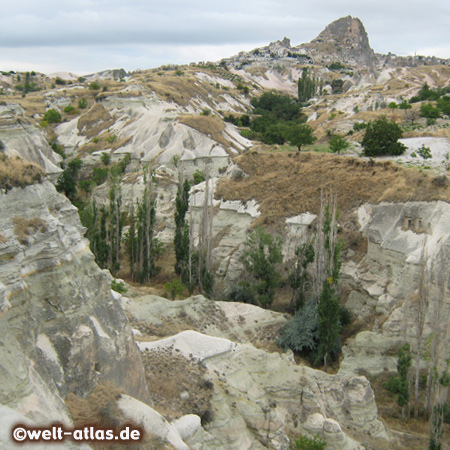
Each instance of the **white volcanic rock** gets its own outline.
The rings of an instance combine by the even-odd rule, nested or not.
[[[11,432],[16,425],[21,424],[30,427],[37,427],[40,425],[19,412],[4,405],[0,405],[0,450],[10,450],[14,449],[33,450],[46,450],[50,448],[57,450],[91,450],[90,446],[86,444],[75,444],[68,439],[61,443],[37,442],[26,442],[17,443],[12,439]],[[44,426],[50,426],[49,422]]]
[[[403,204],[393,204],[365,205],[359,209],[358,214],[363,231],[369,240],[367,254],[358,266],[351,264],[343,267],[343,278],[353,289],[348,298],[347,306],[360,318],[377,314],[373,331],[360,332],[343,350],[345,357],[341,364],[341,370],[350,373],[357,373],[361,370],[377,375],[384,370],[396,371],[396,351],[401,342],[409,342],[414,350],[417,345],[417,299],[420,279],[425,268],[433,274],[433,282],[430,288],[431,300],[425,309],[424,342],[431,335],[434,321],[445,320],[445,313],[437,313],[437,307],[446,312],[450,306],[450,300],[445,279],[449,271],[450,241],[450,233],[448,226],[450,219],[450,204],[443,202],[411,202]],[[450,335],[444,333],[440,338],[439,349],[444,350],[449,343]],[[441,307],[439,304],[440,292],[444,293]]]
[[[271,311],[249,304],[208,300],[200,295],[177,301],[170,301],[164,298],[152,295],[130,298],[124,303],[124,309],[143,325],[142,332],[146,325],[154,327],[158,330],[170,330],[176,322],[177,329],[194,329],[204,334],[222,338],[230,339],[236,342],[251,342],[257,344],[275,338],[280,328],[286,323],[287,319],[285,315]]]
[[[383,424],[378,420],[374,395],[367,378],[342,375],[330,375],[296,364],[288,357],[258,349],[249,344],[237,344],[225,339],[214,338],[192,331],[184,331],[172,337],[140,344],[141,349],[147,353],[156,355],[170,348],[174,355],[181,355],[187,358],[200,358],[207,369],[208,377],[214,383],[212,420],[207,424],[207,432],[221,444],[209,444],[211,449],[225,449],[229,450],[247,448],[263,449],[268,448],[289,449],[288,434],[309,432],[311,428],[309,418],[313,413],[320,413],[324,419],[319,432],[333,449],[354,449],[361,448],[350,436],[353,429],[376,438],[388,438]]]
[[[111,276],[96,265],[75,208],[66,197],[58,193],[49,181],[21,189],[16,188],[0,195],[0,227],[2,238],[0,245],[0,371],[3,375],[0,385],[0,402],[24,414],[40,424],[58,420],[70,425],[71,420],[63,400],[71,392],[82,397],[87,396],[99,383],[110,382],[123,391],[143,400],[149,401],[140,355],[136,347],[128,321],[118,301],[110,293]]]
[[[176,427],[168,422],[164,417],[149,406],[129,396],[124,395],[117,401],[117,405],[126,417],[131,420],[134,424],[142,426],[146,434],[154,435],[168,442],[177,450],[190,450],[189,446],[182,439]]]
[[[11,157],[18,157],[35,163],[41,166],[47,174],[56,174],[62,171],[58,165],[62,160],[61,156],[53,152],[48,144],[43,132],[30,123],[24,116],[24,111],[18,104],[8,104],[4,105],[0,105],[0,140],[5,144],[5,153]]]

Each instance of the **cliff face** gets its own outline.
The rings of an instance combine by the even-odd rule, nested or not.
[[[0,319],[0,402],[38,422],[56,420],[71,423],[63,400],[70,391],[81,397],[87,396],[98,383],[110,382],[136,398],[147,401],[148,395],[139,354],[126,317],[119,303],[111,294],[109,275],[98,268],[91,253],[75,208],[64,196],[58,194],[50,182],[20,189],[16,188],[5,194],[0,194]]]
[[[311,44],[319,50],[321,49],[326,50],[329,55],[333,56],[333,53],[341,62],[360,64],[372,68],[376,62],[376,57],[374,52],[370,46],[367,33],[360,19],[349,16],[339,19],[328,25]]]

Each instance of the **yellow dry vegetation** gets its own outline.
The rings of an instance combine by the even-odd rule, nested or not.
[[[117,434],[125,425],[134,426],[123,414],[117,405],[117,401],[121,395],[121,391],[116,387],[108,382],[97,386],[89,396],[85,399],[79,397],[72,393],[69,393],[65,401],[67,407],[72,417],[75,428],[81,428],[85,426],[94,426],[98,428],[114,429]],[[145,435],[143,441],[125,444],[114,442],[106,442],[90,443],[93,449],[100,450],[121,450],[125,448],[131,450],[173,450],[173,447],[165,441],[155,436]]]
[[[16,216],[11,220],[14,225],[14,231],[19,241],[23,244],[28,244],[28,240],[30,235],[34,234],[39,231],[42,232],[46,232],[48,228],[47,222],[39,217],[25,218],[20,216]]]
[[[80,117],[78,121],[78,129],[81,134],[89,138],[95,137],[101,134],[105,130],[109,128],[114,124],[115,120],[101,104],[95,104],[91,109],[82,115]]]
[[[209,137],[222,145],[227,148],[232,144],[224,137],[223,133],[225,129],[225,123],[220,119],[216,116],[188,115],[183,115],[178,117],[179,122],[192,128]]]
[[[338,196],[338,207],[342,223],[351,220],[355,209],[365,203],[424,201],[433,201],[437,200],[450,201],[450,189],[447,177],[415,169],[403,168],[388,161],[376,161],[352,157],[310,152],[266,153],[251,151],[234,158],[236,162],[248,176],[237,179],[224,179],[219,183],[216,196],[225,200],[257,200],[260,205],[261,216],[257,220],[254,226],[263,224],[273,227],[282,226],[285,218],[307,212],[318,213],[320,208],[320,189],[331,187]]]
[[[37,165],[28,161],[17,158],[16,159],[10,158],[5,155],[0,155],[0,189],[4,190],[8,190],[14,187],[24,187],[41,181],[44,175],[43,169]]]

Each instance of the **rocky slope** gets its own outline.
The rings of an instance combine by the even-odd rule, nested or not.
[[[110,289],[110,275],[98,268],[83,236],[84,230],[79,221],[75,207],[48,182],[22,188],[14,188],[6,194],[0,194],[1,223],[0,258],[0,297],[1,301],[0,332],[0,368],[2,375],[0,400],[3,405],[39,423],[60,421],[68,426],[73,422],[63,401],[70,392],[85,398],[98,384],[110,382],[129,394],[144,401],[150,401],[139,355],[126,317]]]

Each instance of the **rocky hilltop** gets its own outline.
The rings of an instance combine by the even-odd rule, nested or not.
[[[360,19],[347,16],[348,17],[338,19],[327,26],[327,27],[307,46],[317,54],[327,55],[330,62],[337,61],[352,65],[365,65],[370,71],[375,68],[377,61],[375,54],[370,45],[367,33]]]

